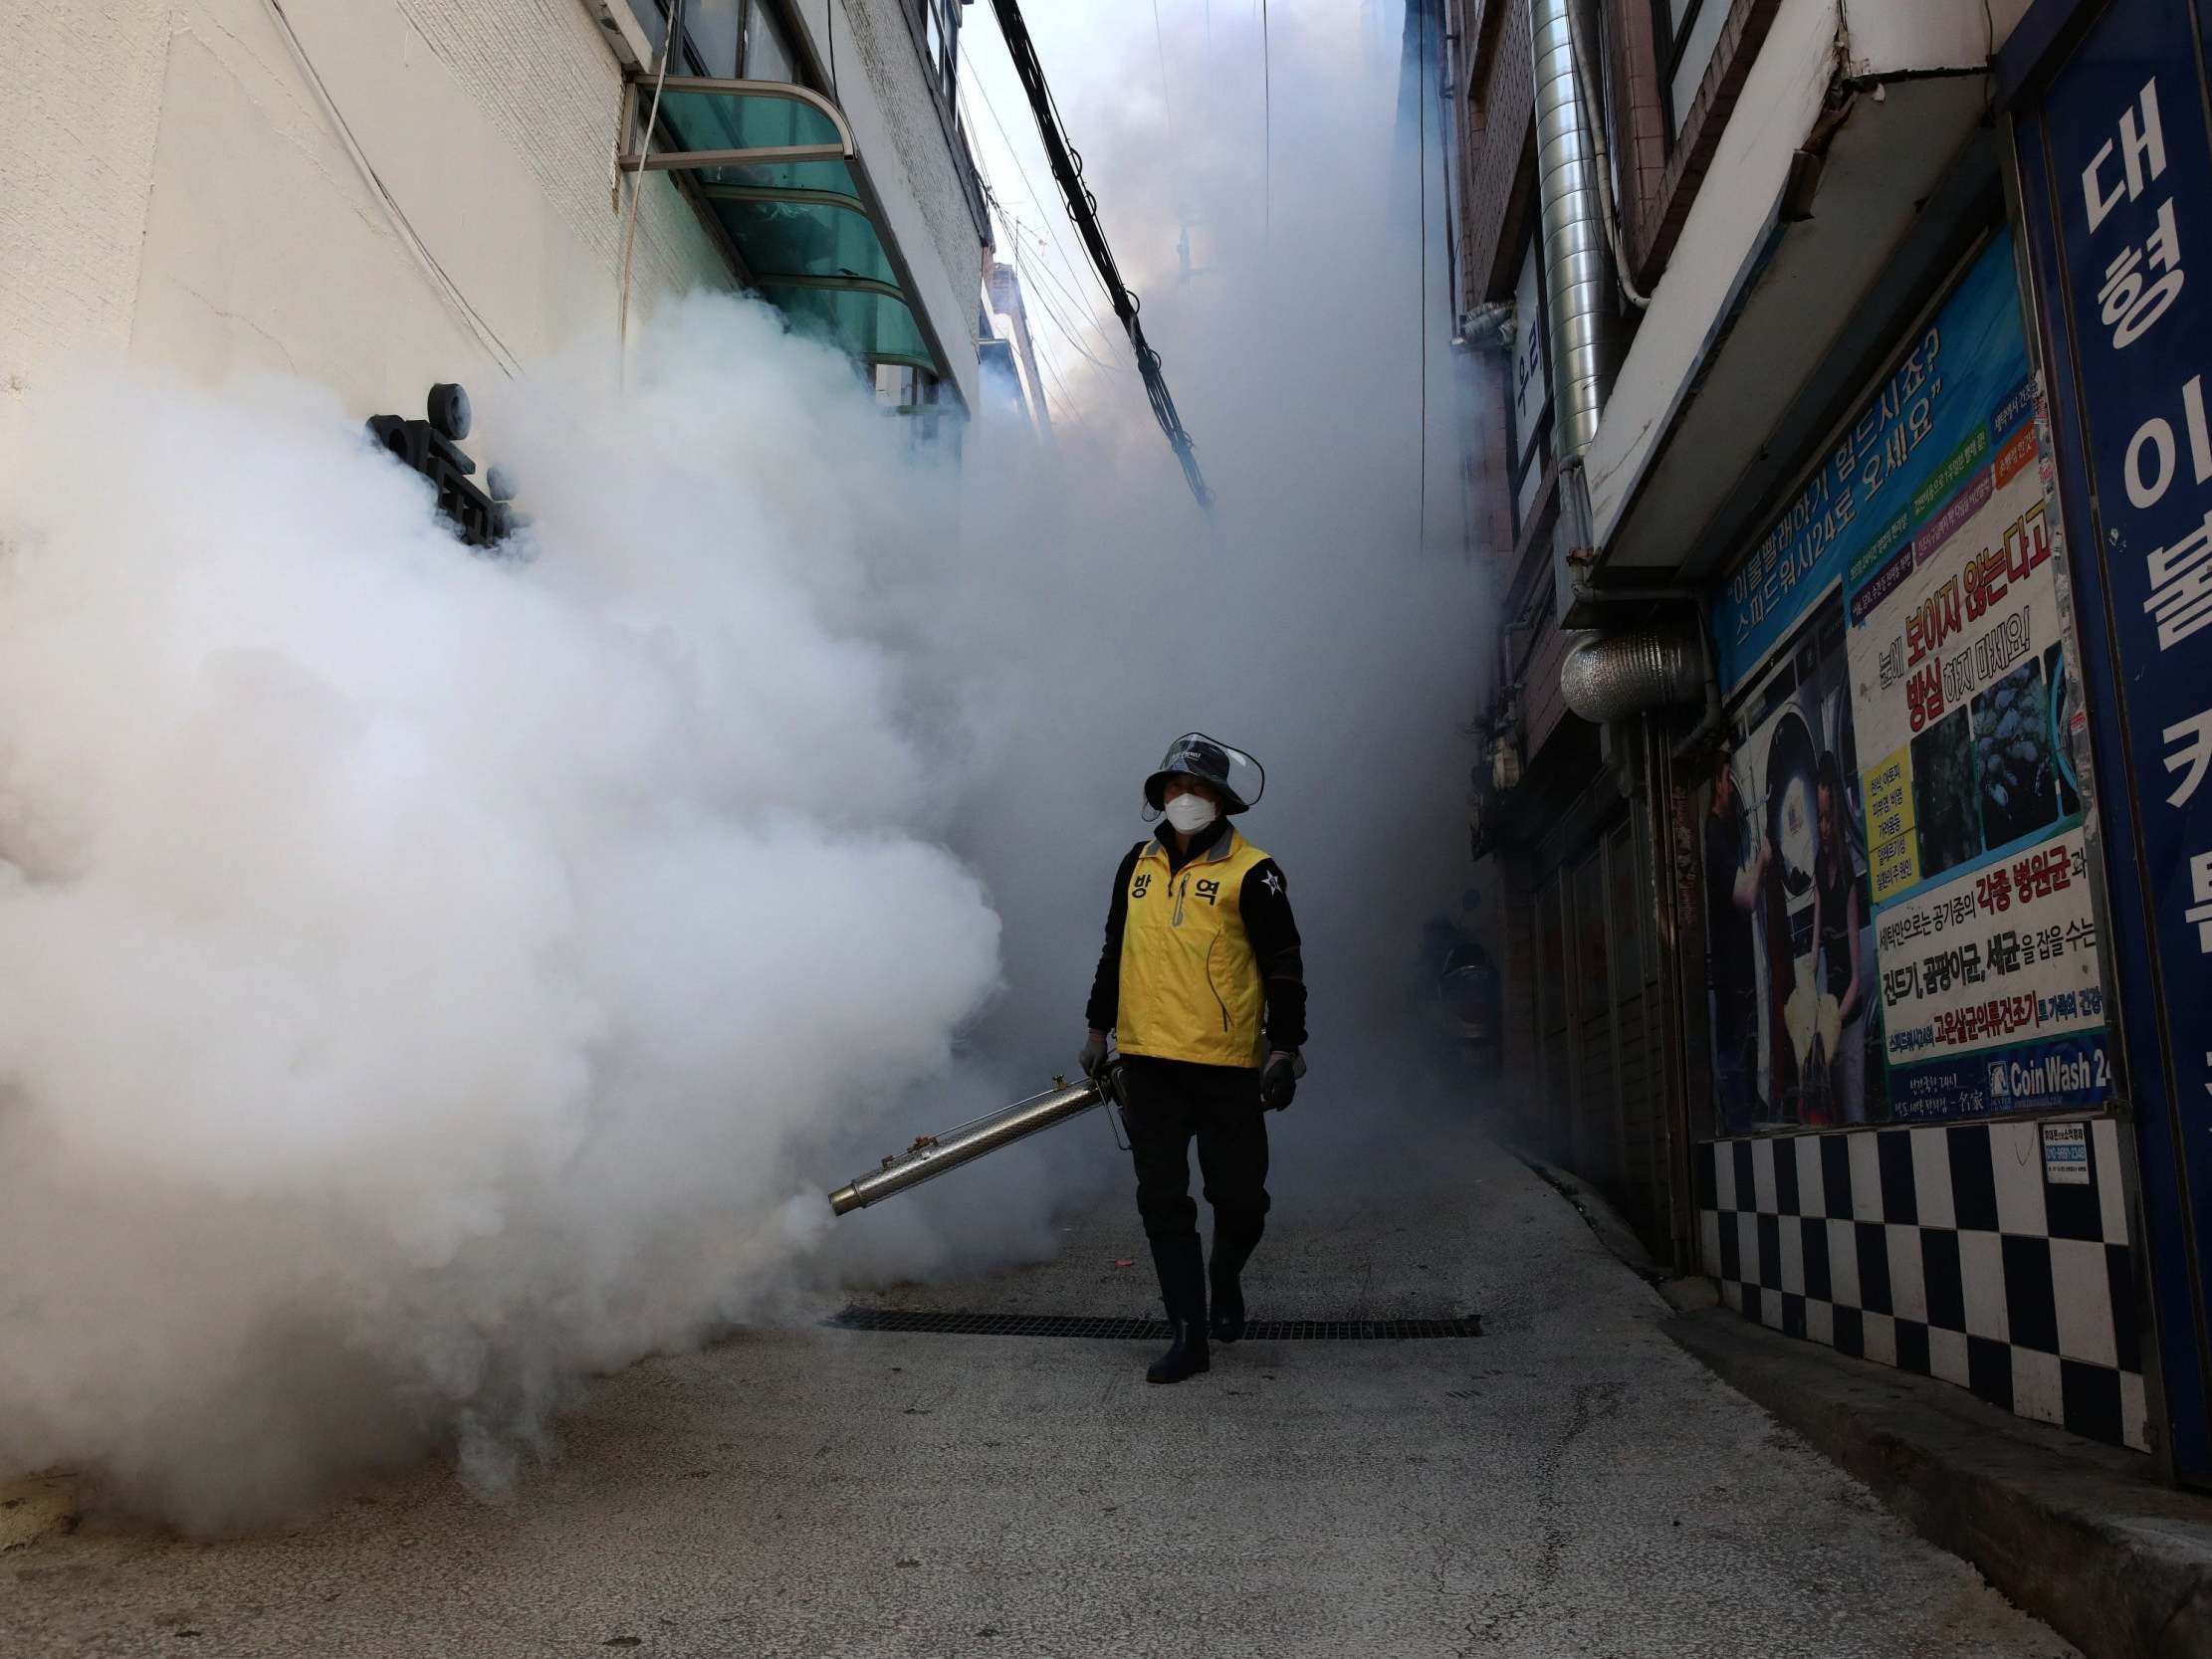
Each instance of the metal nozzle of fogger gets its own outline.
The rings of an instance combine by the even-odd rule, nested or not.
[[[938,1135],[919,1137],[906,1151],[884,1157],[880,1166],[826,1194],[833,1213],[840,1216],[878,1202],[1028,1136],[1070,1120],[1108,1102],[1121,1103],[1119,1060],[1104,1064],[1094,1077],[1074,1085],[1056,1079],[1054,1088]]]

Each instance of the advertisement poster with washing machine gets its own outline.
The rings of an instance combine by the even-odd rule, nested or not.
[[[1779,866],[1793,951],[1777,979],[1781,933],[1740,873],[1727,897],[1736,914],[1706,906],[1740,945],[1743,914],[1755,919],[1753,1126],[1963,1119],[2001,1112],[2079,1110],[2101,1104],[2109,1089],[2102,989],[2077,754],[2081,727],[2047,441],[2020,321],[2010,232],[1997,233],[1840,430],[1792,505],[1725,582],[1714,606],[1715,641],[1737,719],[1736,788],[1766,807],[1767,865]],[[1780,736],[1758,688],[1790,678],[1823,691],[1795,708],[1806,736]],[[1715,1014],[1716,1077],[1739,1075],[1743,1062],[1717,1051],[1746,1025],[1739,972],[1728,986],[1740,1017]],[[1841,678],[1843,710],[1825,703],[1830,676]],[[1757,866],[1761,844],[1746,836],[1745,865]]]

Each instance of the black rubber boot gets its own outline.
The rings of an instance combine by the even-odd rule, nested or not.
[[[1209,1267],[1212,1307],[1210,1329],[1213,1339],[1226,1345],[1240,1340],[1245,1330],[1245,1311],[1239,1276],[1260,1239],[1259,1230],[1225,1229],[1217,1218],[1212,1258]]]
[[[1170,1348],[1147,1368],[1147,1382],[1162,1384],[1177,1382],[1210,1369],[1206,1315],[1206,1279],[1203,1249],[1196,1236],[1170,1242],[1154,1241],[1152,1247],[1173,1339]]]

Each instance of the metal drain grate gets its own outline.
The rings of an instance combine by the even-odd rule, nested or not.
[[[888,1310],[848,1307],[825,1323],[834,1329],[883,1333],[1141,1341],[1166,1341],[1171,1334],[1165,1321],[1147,1319]],[[1248,1341],[1390,1341],[1471,1339],[1481,1335],[1479,1315],[1456,1319],[1403,1319],[1360,1321],[1300,1320],[1248,1320],[1244,1339]]]

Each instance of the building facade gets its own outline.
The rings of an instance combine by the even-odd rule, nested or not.
[[[959,7],[948,0],[840,0],[804,8],[777,0],[683,0],[673,37],[667,0],[120,0],[94,13],[50,0],[0,4],[0,59],[10,67],[0,117],[0,211],[8,254],[0,294],[0,457],[27,398],[76,348],[103,347],[207,376],[266,366],[330,384],[362,412],[418,409],[429,385],[510,374],[577,344],[615,346],[631,318],[696,288],[752,291],[846,348],[893,406],[936,414],[975,405],[985,209],[954,103]]]
[[[2017,1413],[2158,1455],[2179,1479],[2212,1481],[2205,1285],[2212,1216],[2212,1055],[2195,1029],[2212,937],[2212,719],[2188,672],[2212,613],[2212,450],[2198,382],[2212,296],[2187,285],[2209,151],[2200,66],[2211,7],[2177,0],[1440,0],[1435,93],[1457,137],[1452,187],[1459,337],[1494,389],[1466,444],[1494,509],[1482,533],[1503,600],[1488,776],[1478,779],[1476,851],[1502,871],[1508,1061],[1523,1080],[1523,1137],[1609,1193],[1663,1259],[1714,1278],[1729,1306],[1780,1331],[1953,1382]]]

